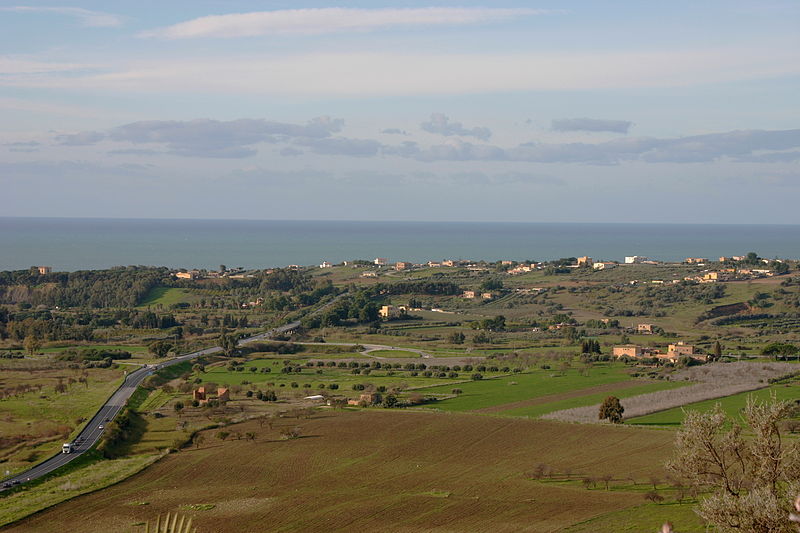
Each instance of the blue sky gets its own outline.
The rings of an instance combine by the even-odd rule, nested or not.
[[[291,219],[783,223],[800,223],[800,30],[800,4],[792,1],[614,2],[247,2],[243,1],[11,2],[0,4],[0,177],[4,216],[186,217]]]

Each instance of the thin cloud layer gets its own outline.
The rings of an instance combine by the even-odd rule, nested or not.
[[[256,155],[260,144],[281,145],[278,154],[285,156],[296,156],[306,152],[322,155],[364,158],[392,156],[424,162],[449,161],[510,161],[514,162],[613,165],[634,161],[650,163],[687,163],[710,162],[728,158],[735,162],[782,163],[797,161],[800,147],[800,129],[786,130],[744,130],[674,138],[656,138],[652,137],[620,138],[598,143],[558,143],[526,142],[513,147],[503,147],[490,144],[469,142],[454,136],[488,137],[489,133],[476,132],[479,128],[465,129],[460,123],[451,123],[443,114],[437,122],[436,113],[430,124],[435,133],[450,137],[445,142],[426,146],[410,140],[395,144],[383,143],[375,139],[360,139],[333,135],[341,131],[344,120],[320,117],[303,124],[293,124],[257,119],[222,121],[203,119],[184,121],[144,121],[127,124],[107,131],[89,131],[55,136],[56,143],[65,146],[90,146],[104,141],[142,145],[153,154],[160,153],[199,158],[244,158]],[[115,148],[111,153],[125,154],[125,148]]]
[[[514,91],[544,90],[548,91],[631,88],[680,87],[800,74],[800,52],[794,48],[731,47],[726,49],[645,51],[569,52],[540,52],[488,53],[382,52],[369,50],[339,51],[320,50],[315,52],[282,54],[248,53],[232,57],[217,56],[149,58],[143,61],[108,61],[90,65],[63,63],[12,56],[0,58],[0,87],[117,91],[145,94],[177,94],[194,93],[224,95],[289,96],[293,98],[326,98],[417,95],[483,94]]]
[[[141,37],[152,37],[168,39],[249,37],[274,34],[320,34],[357,31],[362,32],[404,27],[482,24],[553,12],[549,10],[532,9],[450,8],[429,7],[425,8],[385,9],[328,8],[282,10],[205,16],[165,27],[141,33]]]
[[[576,131],[599,132],[610,132],[627,134],[633,123],[629,121],[619,120],[589,119],[591,118],[578,118],[574,119],[560,119],[552,121],[551,129],[554,131]]]
[[[491,136],[490,128],[482,127],[465,128],[461,122],[450,122],[449,117],[441,113],[432,113],[429,121],[421,123],[419,127],[428,132],[438,134],[445,136],[470,136],[482,140],[488,140]]]
[[[293,139],[321,139],[341,130],[344,120],[324,116],[315,118],[304,125],[276,122],[259,119],[244,119],[229,121],[202,119],[187,121],[143,121],[127,124],[113,129],[107,132],[97,132],[91,131],[56,136],[56,141],[63,145],[75,146],[96,144],[104,140],[137,144],[163,144],[169,154],[192,157],[227,158],[241,158],[253,156],[258,152],[254,145],[261,143],[289,142]]]
[[[62,7],[10,6],[8,7],[0,7],[0,11],[20,13],[51,13],[74,17],[78,19],[84,27],[116,27],[122,25],[122,18],[112,14],[94,11],[76,7]]]

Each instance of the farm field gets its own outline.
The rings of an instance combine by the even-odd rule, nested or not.
[[[5,363],[0,368],[0,389],[11,390],[28,387],[26,391],[11,395],[0,401],[0,456],[3,471],[15,472],[26,469],[47,456],[59,451],[61,440],[67,439],[97,410],[120,383],[123,373],[121,369],[91,369],[86,372],[86,384],[76,381],[83,376],[77,371],[65,368],[56,368],[46,365],[39,368],[33,363],[22,360]],[[64,392],[57,392],[59,378],[64,387]]]
[[[607,396],[612,395],[622,399],[642,394],[663,390],[673,389],[686,386],[686,383],[680,383],[665,381],[655,381],[643,382],[644,380],[618,383],[616,387],[610,387],[602,392],[593,393],[590,388],[589,394],[581,394],[582,390],[575,391],[570,397],[546,402],[535,405],[502,410],[496,413],[509,416],[522,416],[534,418],[559,410],[601,403]],[[501,404],[497,409],[503,409]]]
[[[780,400],[793,402],[800,399],[800,381],[795,381],[785,384],[777,384],[761,390],[737,394],[721,398],[688,404],[681,408],[675,408],[632,419],[625,421],[632,424],[671,426],[677,426],[682,423],[684,416],[684,410],[692,410],[707,411],[713,409],[716,404],[720,404],[723,411],[734,419],[738,419],[747,402],[748,397],[752,396],[762,401],[768,400],[773,393]]]
[[[396,370],[371,370],[369,374],[353,374],[350,368],[312,367],[305,366],[305,360],[284,360],[288,363],[301,364],[301,372],[282,373],[283,361],[274,359],[257,359],[244,362],[244,371],[234,372],[223,366],[208,366],[205,372],[194,372],[193,377],[202,381],[228,386],[252,384],[257,387],[267,388],[276,387],[290,387],[292,383],[297,383],[302,389],[307,385],[315,389],[322,385],[339,384],[341,393],[346,394],[353,384],[365,384],[384,385],[388,387],[403,385],[408,388],[418,388],[441,384],[455,385],[470,379],[468,372],[460,372],[457,378],[447,378],[412,376],[407,372]],[[265,374],[264,369],[270,370]]]
[[[95,490],[114,484],[147,467],[159,458],[161,454],[143,454],[119,459],[98,461],[70,473],[44,481],[33,491],[20,491],[0,498],[0,526],[10,523],[30,513]]]
[[[602,532],[625,533],[649,533],[659,531],[651,524],[671,522],[679,532],[705,532],[705,527],[699,517],[694,511],[691,504],[671,502],[671,503],[656,504],[650,503],[622,510],[610,512],[601,516],[561,530],[562,533],[598,533]]]
[[[189,289],[161,287],[153,287],[139,305],[139,307],[155,306],[160,305],[164,307],[180,303],[190,303],[200,298]]]
[[[671,375],[670,380],[687,383],[686,387],[679,390],[666,388],[628,397],[623,404],[626,415],[632,419],[687,405],[721,398],[766,388],[769,380],[792,375],[796,372],[796,365],[785,363],[768,363],[737,362],[733,363],[714,363],[686,368]],[[574,407],[548,413],[543,417],[564,421],[590,423],[597,421],[599,403],[595,405]]]
[[[624,365],[613,363],[596,364],[587,375],[581,375],[582,369],[570,368],[563,371],[552,369],[536,369],[528,372],[470,382],[458,386],[463,392],[456,397],[440,401],[434,404],[435,408],[447,411],[471,411],[523,401],[547,395],[556,394],[579,390],[605,384],[624,382],[631,379]],[[450,393],[444,386],[424,388],[421,392],[428,393]]]
[[[557,531],[586,520],[640,505],[649,477],[662,474],[660,466],[672,450],[672,433],[623,427],[585,426],[461,414],[378,410],[347,412],[322,412],[304,420],[279,420],[273,429],[261,429],[255,421],[239,424],[231,429],[257,432],[256,441],[238,440],[218,441],[209,431],[205,443],[168,456],[130,479],[97,493],[82,496],[30,517],[5,530],[11,532],[40,532],[57,530],[79,530],[89,532],[136,531],[134,525],[175,510],[192,517],[199,531],[232,532],[269,526],[270,531],[343,531],[366,530],[420,531]],[[527,474],[535,464],[545,462],[558,472],[569,472],[575,483],[536,482]],[[621,488],[582,488],[579,476],[606,474],[631,486],[629,491]],[[282,426],[300,426],[301,438],[284,440],[278,438]],[[662,516],[642,517],[642,531],[655,531],[661,525]],[[689,533],[702,530],[683,527],[679,530]]]
[[[88,348],[102,350],[118,350],[130,352],[134,356],[139,355],[143,355],[147,353],[147,347],[140,345],[118,344],[91,344],[86,343],[82,344],[74,344],[59,346],[45,346],[37,350],[38,353],[51,354],[58,354],[68,350],[79,350]],[[21,352],[22,349],[12,350],[12,352]]]
[[[396,350],[375,350],[368,352],[368,355],[375,357],[384,358],[420,358],[420,353],[399,349]]]

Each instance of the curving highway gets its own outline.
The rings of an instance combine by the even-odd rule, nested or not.
[[[124,381],[86,425],[73,442],[72,453],[60,453],[23,472],[3,480],[0,486],[0,492],[46,475],[74,460],[94,446],[103,434],[105,424],[114,419],[124,407],[131,396],[144,379],[160,369],[202,356],[217,353],[223,350],[219,347],[212,347],[187,354],[162,362],[157,365],[147,365],[127,374]],[[300,324],[299,320],[273,329],[268,331],[239,341],[240,345],[266,339],[277,333],[282,333],[297,328]]]

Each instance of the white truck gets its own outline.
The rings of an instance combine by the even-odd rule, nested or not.
[[[73,444],[71,443],[64,443],[62,446],[62,453],[67,454],[71,453],[73,450]]]

